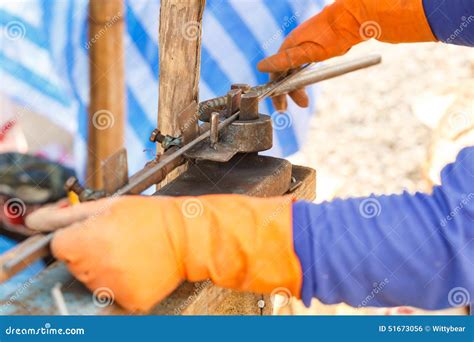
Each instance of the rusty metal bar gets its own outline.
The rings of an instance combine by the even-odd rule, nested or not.
[[[0,272],[0,283],[1,283],[9,279],[16,274],[24,269],[29,265],[37,260],[47,256],[49,253],[49,244],[52,239],[52,234],[44,235],[39,234],[30,237],[2,255],[3,266]]]
[[[259,107],[258,94],[255,92],[249,92],[243,95],[242,94],[241,103],[241,108],[240,113],[239,120],[243,121],[244,120],[254,120],[258,119],[259,115]]]
[[[288,93],[297,89],[304,87],[326,80],[340,76],[355,71],[370,67],[381,63],[382,59],[381,55],[370,55],[359,59],[334,65],[324,66],[320,68],[309,70],[303,73],[296,78],[288,82],[283,86],[279,88],[275,91],[273,96],[275,96]]]
[[[215,112],[214,111],[211,115],[210,126],[210,137],[211,147],[215,147],[218,141],[218,133],[219,113]]]

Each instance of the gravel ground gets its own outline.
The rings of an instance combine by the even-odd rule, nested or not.
[[[404,190],[413,191],[426,189],[421,170],[426,159],[431,130],[413,115],[412,104],[423,94],[472,78],[473,72],[474,51],[468,48],[438,44],[414,44],[392,45],[372,41],[356,47],[342,59],[346,59],[371,53],[381,53],[384,60],[382,65],[325,82],[320,85],[321,94],[318,104],[318,112],[312,121],[308,140],[303,150],[291,160],[313,167],[318,170],[318,201],[335,197],[365,196],[374,193],[398,193]]]

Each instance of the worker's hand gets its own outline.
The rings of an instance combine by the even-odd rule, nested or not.
[[[373,38],[390,43],[436,41],[425,16],[422,0],[336,0],[333,4],[326,7],[323,11],[302,24],[289,34],[277,54],[262,60],[258,65],[258,69],[263,72],[270,72],[272,80],[278,78],[281,74],[311,62],[319,62],[327,59],[345,54],[351,47],[363,41]],[[303,107],[308,106],[308,98],[303,88],[289,94],[296,104]],[[273,97],[273,102],[276,109],[282,111],[287,110],[287,100],[285,95]]]
[[[65,227],[56,232],[52,244],[52,253],[59,259],[65,261],[71,272],[90,289],[107,288],[114,296],[117,302],[130,311],[147,311],[175,289],[183,280],[198,281],[210,278],[217,285],[239,290],[263,293],[270,293],[276,288],[282,287],[299,297],[301,282],[300,264],[293,250],[291,215],[291,201],[287,198],[259,199],[233,195],[179,198],[147,197],[135,196],[101,200],[61,209],[40,210],[27,217],[27,224],[32,228],[45,231],[47,227],[55,229]]]

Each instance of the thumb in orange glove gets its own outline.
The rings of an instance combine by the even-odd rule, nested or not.
[[[270,72],[272,80],[278,78],[281,73],[301,66],[306,63],[317,62],[345,54],[352,46],[371,38],[375,38],[383,42],[396,43],[436,41],[425,15],[422,0],[336,0],[333,4],[326,7],[323,11],[302,24],[289,34],[277,54],[262,60],[258,65],[258,69],[263,72]],[[305,108],[308,104],[308,98],[303,88],[289,94],[296,104]],[[281,112],[287,109],[287,102],[285,94],[273,98],[274,107]]]
[[[219,286],[243,291],[270,293],[276,288],[283,287],[296,296],[300,295],[302,276],[301,267],[293,248],[291,216],[291,200],[284,197],[264,199],[232,195],[214,195],[212,196],[175,198],[134,196],[115,199],[106,199],[57,210],[53,209],[40,210],[27,217],[27,225],[38,230],[69,226],[56,232],[52,244],[53,254],[59,259],[65,261],[70,271],[91,290],[103,287],[110,289],[118,303],[130,311],[147,311],[174,290],[183,280],[198,281],[209,279]]]

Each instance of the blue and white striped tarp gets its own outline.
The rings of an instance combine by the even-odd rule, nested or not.
[[[2,32],[0,50],[0,92],[33,110],[44,115],[76,135],[74,150],[76,165],[85,165],[87,129],[86,111],[89,102],[88,85],[87,12],[88,0],[0,0],[0,28]],[[259,60],[275,52],[288,32],[322,8],[324,0],[207,0],[203,23],[202,63],[200,89],[200,101],[224,94],[232,83],[248,83],[254,85],[268,81],[268,75],[257,72],[256,65]],[[141,168],[150,156],[146,151],[154,148],[148,141],[149,134],[156,125],[158,94],[158,34],[159,0],[126,0],[126,78],[128,106],[128,123],[126,131],[126,146],[129,151],[129,165],[132,172]],[[314,100],[311,108],[303,110],[290,105],[288,121],[275,130],[274,148],[269,152],[273,155],[286,156],[297,151],[306,134],[309,119],[314,110]],[[260,107],[262,112],[270,114],[274,111],[269,100]],[[79,175],[84,170],[78,169]]]

